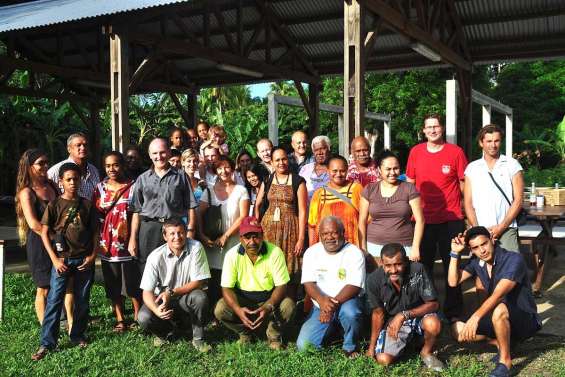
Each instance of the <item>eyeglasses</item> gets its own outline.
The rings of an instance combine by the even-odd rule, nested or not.
[[[436,125],[432,126],[428,126],[424,127],[425,130],[429,130],[442,128],[442,126],[440,125]]]

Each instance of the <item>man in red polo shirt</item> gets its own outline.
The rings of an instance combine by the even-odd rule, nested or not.
[[[463,150],[458,146],[444,141],[444,128],[438,115],[428,115],[424,120],[423,132],[428,142],[420,143],[412,148],[409,155],[406,174],[408,182],[414,183],[420,193],[425,221],[424,233],[420,248],[422,261],[431,277],[436,254],[438,250],[443,263],[446,292],[446,296],[443,308],[444,313],[448,319],[453,319],[458,317],[462,308],[462,296],[460,288],[450,288],[447,283],[447,272],[449,264],[450,240],[465,229],[461,207],[464,172],[468,162]]]

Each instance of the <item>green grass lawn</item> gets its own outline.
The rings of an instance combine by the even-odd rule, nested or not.
[[[242,347],[235,343],[235,337],[221,328],[212,330],[208,333],[210,342],[214,348],[210,354],[202,355],[193,350],[188,341],[181,341],[159,348],[152,347],[152,338],[136,330],[120,335],[112,333],[113,319],[101,285],[97,284],[93,288],[91,300],[91,315],[93,319],[88,332],[90,343],[87,349],[71,348],[67,336],[62,336],[58,352],[51,353],[41,362],[32,362],[30,356],[38,347],[40,329],[35,317],[33,306],[34,286],[29,276],[20,274],[8,274],[6,278],[5,305],[5,320],[0,323],[0,376],[194,376],[204,377],[217,376],[383,376],[486,376],[493,366],[488,360],[493,354],[493,349],[483,345],[476,346],[470,349],[462,348],[445,338],[441,338],[439,357],[448,363],[449,368],[440,374],[433,373],[422,367],[417,353],[411,352],[393,367],[384,369],[364,356],[350,361],[341,355],[339,348],[334,348],[318,353],[298,353],[292,342],[286,351],[277,352],[267,349],[266,344],[261,342]],[[518,374],[525,376],[565,376],[565,354],[564,339],[548,336],[540,336],[518,346],[516,353]]]

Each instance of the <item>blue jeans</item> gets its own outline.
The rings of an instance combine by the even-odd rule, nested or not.
[[[64,263],[68,268],[66,272],[60,275],[53,266],[51,273],[50,288],[48,295],[44,318],[41,330],[40,345],[52,350],[57,346],[57,342],[59,334],[59,323],[67,285],[69,277],[74,276],[74,283],[73,287],[74,301],[73,322],[70,335],[71,342],[78,342],[84,339],[84,335],[87,326],[89,315],[89,304],[90,292],[94,277],[94,270],[93,266],[89,269],[85,271],[80,271],[76,268],[84,262],[85,257],[77,258],[65,258]]]
[[[343,350],[350,353],[356,349],[359,336],[362,325],[362,314],[360,298],[356,297],[344,302],[335,313],[332,319],[329,323],[321,323],[319,319],[320,309],[314,306],[308,318],[301,328],[296,344],[299,351],[305,350],[309,344],[319,349],[326,338],[335,327],[340,324],[344,331],[344,335]]]

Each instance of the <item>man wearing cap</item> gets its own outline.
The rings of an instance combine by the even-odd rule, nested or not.
[[[290,279],[286,265],[284,254],[279,247],[263,240],[263,231],[259,222],[253,217],[245,217],[239,227],[240,243],[227,251],[224,260],[221,282],[223,297],[216,305],[214,313],[217,319],[230,329],[239,335],[239,343],[244,344],[249,343],[254,331],[266,327],[266,333],[270,349],[279,350],[283,348],[281,333],[292,317],[295,309],[295,302],[286,296],[286,285]]]
[[[133,213],[131,224],[131,231],[128,249],[131,255],[138,257],[140,270],[142,274],[149,254],[164,242],[162,234],[162,225],[167,219],[188,217],[187,224],[188,237],[194,238],[195,222],[195,208],[198,206],[185,173],[181,170],[173,168],[169,162],[170,150],[166,140],[162,138],[155,138],[150,142],[148,150],[153,166],[138,177],[135,184],[130,209]]]
[[[456,287],[466,280],[471,278],[476,281],[477,287],[488,293],[488,297],[476,311],[465,322],[459,321],[453,324],[452,329],[454,337],[460,342],[466,342],[486,340],[498,348],[498,353],[492,360],[496,365],[490,376],[495,377],[509,376],[512,365],[509,343],[524,340],[534,335],[541,327],[541,323],[531,289],[531,284],[528,278],[526,266],[520,254],[494,245],[491,234],[488,229],[482,226],[477,226],[469,229],[464,236],[460,234],[452,239],[451,246],[451,257],[448,274],[448,284],[452,287]],[[472,258],[469,263],[461,269],[459,265],[460,256],[467,246],[476,258]]]

